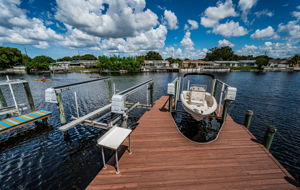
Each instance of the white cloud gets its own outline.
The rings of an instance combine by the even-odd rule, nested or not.
[[[187,22],[189,23],[187,24],[185,24],[184,29],[187,30],[194,30],[199,28],[199,25],[197,21],[189,19]]]
[[[242,12],[242,20],[247,23],[248,21],[248,20],[247,16],[250,10],[257,2],[257,0],[239,0],[239,6]]]
[[[237,54],[242,55],[255,55],[253,56],[263,55],[265,54],[271,57],[278,58],[282,58],[289,57],[295,54],[299,54],[300,52],[300,47],[298,46],[296,46],[290,43],[279,43],[265,42],[264,44],[260,46],[250,45],[246,45],[242,48],[241,49],[236,51]]]
[[[191,33],[188,31],[187,30],[181,42],[180,43],[181,45],[185,47],[186,50],[190,50],[189,51],[194,49],[194,43],[191,39]]]
[[[177,17],[172,11],[166,10],[164,12],[164,22],[168,27],[168,28],[172,30],[177,29],[178,29],[178,25],[177,27],[178,22]]]
[[[247,34],[249,32],[244,27],[240,26],[238,22],[231,21],[229,22],[227,21],[226,23],[222,24],[219,25],[214,28],[213,28],[212,32],[216,34],[219,34],[226,37],[237,36],[242,36]]]
[[[21,1],[17,0],[2,0],[0,3],[0,10],[1,8],[0,17],[0,24],[1,30],[6,31],[0,33],[0,42],[6,42],[16,44],[29,44],[34,45],[39,48],[40,47],[45,48],[50,46],[46,45],[48,41],[58,40],[62,39],[62,36],[58,34],[53,30],[51,28],[47,28],[44,24],[42,20],[37,18],[27,18],[26,11],[20,8]]]
[[[300,11],[293,11],[292,14],[292,16],[298,19],[300,19]]]
[[[274,13],[273,12],[266,9],[263,9],[265,10],[255,12],[254,14],[255,14],[257,18],[264,16],[266,16],[270,17],[274,16]]]
[[[201,24],[206,27],[212,27],[219,23],[219,20],[221,20],[225,18],[233,16],[237,16],[237,14],[234,9],[233,7],[232,0],[227,0],[223,3],[219,1],[216,6],[217,7],[209,7],[205,10],[204,14],[201,18]]]
[[[37,43],[39,44],[34,45],[34,47],[42,49],[46,49],[49,48],[49,44],[48,43],[44,41],[40,41],[40,42]]]
[[[290,40],[295,42],[295,40],[300,40],[300,26],[298,22],[299,21],[289,21],[286,25],[282,24],[279,24],[278,28],[279,32],[283,32],[287,33],[288,36],[288,40]]]
[[[131,37],[139,35],[139,34],[150,30],[158,24],[158,19],[157,15],[150,10],[146,8],[146,4],[145,0],[121,0],[78,0],[70,2],[69,0],[56,0],[57,6],[56,18],[65,24],[70,25],[88,34],[100,37],[111,37],[115,38],[124,37]]]
[[[77,48],[89,47],[90,48],[95,47],[99,47],[100,43],[100,38],[98,37],[93,36],[79,30],[68,25],[66,25],[68,31],[67,32],[64,37],[64,39],[58,42],[61,45],[66,47]]]
[[[224,47],[225,46],[234,47],[234,44],[229,41],[225,39],[221,40],[219,40],[218,43],[218,47]]]
[[[266,27],[268,28],[263,29],[259,30],[261,29],[257,29],[251,36],[251,38],[256,39],[278,39],[279,37],[272,27],[270,26]]]
[[[160,25],[160,26],[154,29],[152,29],[144,33],[142,33],[135,37],[121,38],[111,38],[102,40],[100,46],[102,50],[108,54],[111,53],[124,53],[127,55],[140,55],[150,50],[154,50],[158,51],[164,47],[167,33],[167,29],[165,25]]]

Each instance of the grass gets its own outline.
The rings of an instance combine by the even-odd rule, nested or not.
[[[230,67],[231,70],[241,70],[248,71],[252,70],[257,69],[257,67],[249,66],[238,66],[236,67]]]

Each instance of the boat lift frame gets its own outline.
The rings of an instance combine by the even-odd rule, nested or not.
[[[128,128],[127,121],[129,112],[136,108],[146,108],[150,109],[153,105],[154,100],[153,99],[153,92],[154,84],[153,80],[148,80],[144,82],[143,82],[118,93],[117,94],[117,95],[121,95],[125,97],[125,99],[131,94],[135,92],[142,87],[146,85],[147,85],[147,102],[146,104],[142,104],[138,102],[134,103],[125,102],[127,103],[125,103],[127,108],[127,109],[124,114],[119,114],[114,118],[107,124],[96,121],[97,119],[92,120],[96,116],[110,111],[112,105],[111,103],[104,106],[90,113],[80,117],[72,117],[73,121],[59,127],[59,130],[66,134],[68,130],[80,124],[82,124],[90,126],[107,130],[114,126],[118,122],[122,119],[121,127]]]
[[[212,78],[211,90],[211,94],[216,98],[217,98],[217,89],[218,85],[221,85],[221,90],[219,93],[219,97],[217,101],[218,104],[217,111],[206,117],[211,118],[215,118],[222,121],[223,122],[225,121],[230,103],[235,99],[235,95],[234,94],[234,98],[227,96],[226,95],[227,89],[234,88],[220,80],[215,78],[213,74],[207,73],[186,73],[181,77],[177,77],[170,83],[168,83],[168,88],[167,92],[169,97],[168,100],[168,111],[172,113],[181,112],[186,112],[184,111],[177,110],[177,103],[180,102],[179,98],[180,94],[183,89],[183,85],[181,85],[182,81],[186,76],[191,75],[201,75],[208,76]]]
[[[12,85],[21,84],[23,85],[27,99],[29,105],[32,112],[35,111],[35,107],[29,84],[28,81],[19,79],[12,80],[11,81],[7,75],[7,79],[6,81],[2,81],[0,82],[0,86],[9,86],[12,98],[13,98],[14,106],[7,106],[7,103],[2,91],[0,87],[0,100],[1,106],[0,111],[0,115],[7,114],[14,114],[21,115],[20,109],[21,110],[27,109],[25,104],[18,104],[14,93]]]
[[[67,123],[64,109],[62,97],[61,93],[64,91],[68,90],[72,87],[84,84],[101,81],[106,80],[112,81],[110,77],[103,77],[101,78],[90,80],[79,82],[69,84],[65,85],[57,86],[51,88],[54,90],[56,98],[58,109],[59,107],[60,122],[62,125]],[[76,97],[76,102],[77,100],[77,95]]]

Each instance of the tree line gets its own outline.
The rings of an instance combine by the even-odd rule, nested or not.
[[[0,47],[0,69],[10,68],[16,65],[25,65],[27,71],[49,70],[50,63],[57,61],[63,61],[86,60],[99,60],[97,65],[100,70],[127,70],[131,72],[135,72],[140,70],[141,65],[144,60],[163,60],[162,56],[158,52],[154,51],[149,51],[146,55],[142,56],[133,57],[107,56],[99,56],[98,58],[91,54],[80,55],[70,56],[63,57],[55,60],[48,56],[38,56],[31,58],[16,48],[6,47]],[[230,47],[227,46],[225,47],[212,48],[205,56],[204,60],[209,61],[222,61],[245,60],[256,60],[256,63],[260,69],[261,68],[266,65],[271,58],[266,55],[262,55],[254,57],[253,55],[244,56],[236,55]],[[289,62],[292,66],[300,63],[300,55],[294,55],[293,57],[289,58]],[[172,63],[182,63],[183,60],[181,59],[169,57],[165,59]]]

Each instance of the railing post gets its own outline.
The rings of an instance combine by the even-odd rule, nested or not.
[[[251,110],[247,110],[245,115],[245,119],[244,124],[247,129],[249,129],[252,121],[253,111]]]
[[[66,120],[64,109],[62,98],[61,92],[56,92],[57,104],[59,108],[60,120],[60,122],[62,125],[67,123]]]
[[[7,107],[7,103],[2,91],[0,87],[0,101],[1,107]]]
[[[27,82],[23,83],[23,87],[24,87],[27,98],[31,111],[35,111],[35,107],[34,102],[30,88],[29,84],[30,83]]]
[[[265,134],[264,139],[264,143],[263,143],[266,148],[267,149],[269,150],[272,144],[275,134],[277,130],[278,129],[274,126],[268,126],[266,131]]]

